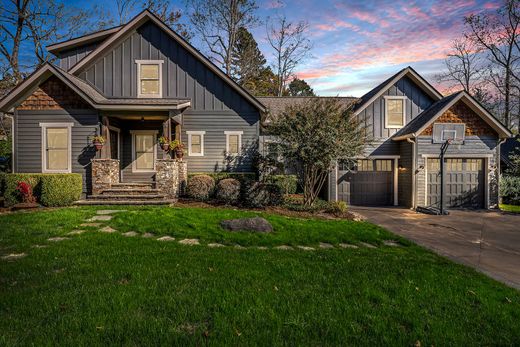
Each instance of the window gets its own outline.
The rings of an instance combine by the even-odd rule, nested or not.
[[[357,170],[357,165],[358,161],[354,159],[344,159],[338,161],[338,170],[341,171],[356,172]]]
[[[204,154],[204,139],[205,131],[187,131],[188,139],[188,155],[191,156],[203,156]]]
[[[392,171],[392,160],[388,160],[384,159],[386,160],[375,160],[376,167],[376,171],[384,171],[388,172]]]
[[[357,165],[357,171],[373,171],[373,160],[370,160],[364,159],[362,160],[358,160]]]
[[[162,60],[137,60],[137,83],[138,97],[146,97],[151,98],[158,97],[162,97]]]
[[[132,172],[150,172],[155,170],[156,146],[155,142],[155,138],[157,133],[156,131],[147,131],[131,130],[132,138]]]
[[[385,119],[385,128],[400,128],[404,126],[405,120],[405,97],[385,97],[385,112],[386,110]]]
[[[74,123],[40,123],[40,127],[42,128],[42,173],[71,173],[71,128]]]
[[[226,154],[231,155],[237,155],[240,153],[241,149],[241,139],[243,132],[241,131],[225,131],[226,139]]]

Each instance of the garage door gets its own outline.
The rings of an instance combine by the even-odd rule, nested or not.
[[[445,160],[445,198],[447,207],[480,208],[484,208],[484,159],[478,159],[450,158]],[[440,160],[429,158],[427,164],[427,205],[440,207]]]
[[[393,160],[380,159],[374,160],[368,160],[364,159],[356,161],[344,161],[339,163],[338,170],[338,200],[344,201],[350,205],[372,206],[393,205]]]

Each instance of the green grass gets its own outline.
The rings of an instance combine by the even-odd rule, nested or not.
[[[420,340],[421,345],[520,345],[520,293],[466,267],[458,265],[407,242],[399,248],[381,246],[377,249],[318,250],[314,252],[225,248],[213,249],[203,246],[182,246],[175,242],[159,242],[153,239],[125,238],[118,234],[86,233],[55,244],[45,241],[49,236],[62,236],[96,213],[94,208],[72,208],[31,213],[19,213],[0,216],[0,255],[25,251],[29,256],[12,262],[0,260],[0,345],[71,346],[124,345],[136,346],[161,345],[411,345]],[[306,220],[266,215],[276,228],[272,235],[231,234],[222,232],[217,224],[222,219],[258,213],[221,209],[192,209],[146,208],[139,212],[135,208],[118,216],[108,224],[121,231],[153,232],[181,237],[197,237],[204,243],[215,241],[247,245],[314,244],[320,241],[357,243],[363,241],[379,244],[386,238],[400,239],[371,224],[342,221]],[[48,248],[30,248],[35,244],[49,244]]]
[[[516,213],[520,213],[520,206],[518,205],[514,205],[500,204],[500,208],[502,211]]]

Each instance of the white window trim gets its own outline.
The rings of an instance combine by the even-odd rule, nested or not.
[[[137,98],[162,98],[162,82],[163,78],[162,71],[162,65],[164,62],[164,60],[136,60],[135,62],[137,65]],[[141,91],[141,77],[140,79],[141,71],[141,65],[154,65],[158,65],[159,69],[159,94],[142,94]]]
[[[385,100],[384,104],[385,112],[385,128],[390,129],[398,129],[403,128],[406,122],[406,101],[407,97],[405,96],[384,96],[384,100]],[[403,119],[402,126],[394,125],[389,125],[388,122],[388,108],[387,106],[388,100],[402,100],[403,102]]]
[[[74,123],[38,123],[41,128],[41,147],[42,169],[42,173],[72,173],[72,129],[71,129],[74,125]],[[68,128],[68,170],[51,170],[47,169],[47,154],[46,152],[47,136],[46,132],[47,128]]]
[[[188,156],[204,156],[204,136],[206,133],[206,131],[186,131],[186,133],[188,136]],[[191,149],[192,135],[200,135],[201,137],[201,153],[192,153]]]
[[[240,155],[241,153],[242,143],[242,139],[243,131],[224,131],[224,133],[226,136],[226,154],[229,155]],[[231,135],[238,135],[238,153],[230,153],[229,146],[229,136]]]
[[[157,146],[156,139],[158,132],[157,130],[130,130],[130,134],[132,135],[132,172],[155,172],[156,170],[157,150]],[[139,169],[136,168],[135,143],[135,135],[137,134],[150,135],[154,135],[154,141],[153,148],[154,148],[153,152],[154,156],[153,161],[153,170]]]

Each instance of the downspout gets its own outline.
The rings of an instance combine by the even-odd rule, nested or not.
[[[416,168],[417,164],[416,163],[416,142],[414,137],[414,139],[406,138],[407,142],[412,144],[412,209],[416,209],[416,202],[415,204],[416,196],[416,177],[417,179]]]

